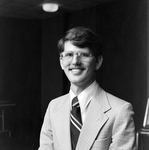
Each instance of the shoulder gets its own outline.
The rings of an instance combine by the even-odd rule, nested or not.
[[[55,104],[63,102],[64,100],[68,98],[69,94],[64,94],[66,95],[63,95],[59,97],[52,99],[50,103]]]
[[[131,104],[129,102],[123,99],[111,94],[107,92],[105,92],[106,94],[106,96],[111,105],[114,106],[114,105],[121,106],[127,104]]]
[[[69,99],[69,94],[64,94],[66,95],[63,95],[59,97],[55,98],[51,100],[48,106],[48,109],[55,110],[61,108],[64,104],[65,106],[65,104]]]
[[[106,92],[107,99],[112,109],[113,110],[117,113],[120,112],[118,113],[123,112],[121,113],[125,112],[129,113],[128,112],[130,113],[131,111],[133,115],[133,107],[131,103],[127,101],[115,96],[111,94]]]
[[[96,93],[94,97],[97,102],[96,104],[99,103],[99,105],[103,111],[106,111],[110,109],[110,111],[118,112],[122,110],[123,108],[126,109],[132,109],[132,105],[127,101],[112,94],[106,91],[99,86],[98,87]]]

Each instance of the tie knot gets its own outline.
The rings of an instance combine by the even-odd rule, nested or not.
[[[79,102],[77,97],[74,97],[72,101],[72,107],[79,107]]]

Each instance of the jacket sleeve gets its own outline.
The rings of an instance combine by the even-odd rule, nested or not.
[[[137,150],[136,142],[135,127],[133,117],[134,114],[132,106],[130,103],[125,103],[124,105],[117,115],[116,119],[115,120],[112,132],[112,142],[110,146],[109,150]]]
[[[40,145],[38,150],[54,150],[53,137],[52,129],[51,125],[50,116],[50,103],[46,111],[43,123],[40,134]]]

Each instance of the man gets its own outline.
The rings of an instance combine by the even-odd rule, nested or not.
[[[47,109],[41,131],[40,138],[40,145],[39,150],[136,150],[135,139],[135,130],[133,118],[134,113],[131,104],[112,95],[104,91],[98,84],[95,79],[96,71],[101,67],[103,60],[101,53],[101,43],[99,38],[97,35],[87,28],[81,27],[77,27],[68,31],[64,37],[60,40],[58,44],[58,48],[60,53],[60,63],[61,67],[65,73],[71,84],[69,93],[55,99],[51,101]]]

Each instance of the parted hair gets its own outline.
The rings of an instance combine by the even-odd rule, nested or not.
[[[58,48],[59,54],[63,52],[64,50],[64,46],[65,42],[70,41],[73,45],[78,47],[81,48],[85,48],[85,47],[89,48],[90,52],[96,57],[100,56],[102,51],[101,40],[100,36],[97,35],[92,31],[88,28],[82,27],[76,27],[71,29],[66,32],[65,36],[58,41]]]

